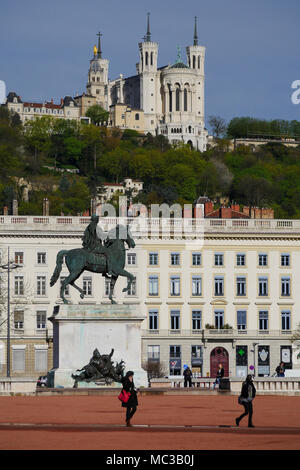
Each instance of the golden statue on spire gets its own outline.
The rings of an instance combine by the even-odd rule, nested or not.
[[[93,50],[94,52],[94,56],[96,56],[98,51],[97,47],[95,44]]]

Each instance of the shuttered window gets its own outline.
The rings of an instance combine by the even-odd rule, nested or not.
[[[36,349],[35,352],[35,371],[47,371],[48,367],[48,353],[47,349]]]
[[[12,365],[13,371],[17,372],[21,372],[25,371],[25,349],[13,349],[12,354]]]

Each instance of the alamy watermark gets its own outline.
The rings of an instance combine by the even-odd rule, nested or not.
[[[297,105],[300,104],[300,80],[296,80],[292,82],[291,88],[295,90],[292,94],[291,96],[291,100],[293,104]]]
[[[170,205],[166,204],[151,204],[149,208],[140,203],[132,204],[128,207],[126,196],[119,196],[118,210],[111,204],[108,203],[98,206],[97,211],[99,218],[98,226],[100,231],[109,232],[110,238],[118,237],[124,239],[127,237],[127,229],[131,232],[134,237],[162,239],[170,238],[176,240],[183,239],[190,249],[195,248],[195,243],[199,249],[202,246],[204,237],[204,208],[202,204],[197,205],[194,207],[190,204],[181,205],[177,204]],[[116,225],[120,226],[120,230],[117,231],[118,235],[114,234]]]

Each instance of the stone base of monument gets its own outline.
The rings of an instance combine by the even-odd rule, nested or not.
[[[97,349],[101,355],[109,355],[114,350],[111,359],[115,364],[123,360],[125,364],[125,373],[129,370],[134,371],[134,382],[136,387],[148,387],[147,373],[141,366],[141,324],[145,317],[141,313],[137,305],[112,304],[106,305],[80,305],[62,304],[54,307],[53,315],[50,319],[53,324],[53,368],[48,375],[50,379],[50,387],[59,388],[69,388],[74,386],[75,381],[72,376],[80,374],[79,370],[89,364],[95,350]],[[93,381],[77,381],[77,388],[93,388],[122,387],[121,383],[110,379],[107,384],[103,379]]]

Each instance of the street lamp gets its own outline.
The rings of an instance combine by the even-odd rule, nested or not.
[[[4,265],[0,265],[1,269],[7,269],[7,275],[8,273],[7,282],[7,377],[10,378],[10,270],[15,269],[20,267],[21,266],[17,264],[9,259],[10,257],[10,250],[8,246],[8,260],[7,264]]]
[[[256,375],[256,365],[255,361],[256,363],[255,358],[255,347],[260,343],[253,343],[252,346],[253,344],[253,349],[251,351],[253,352],[254,358],[254,378]]]

